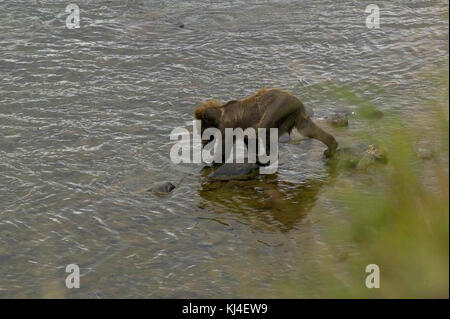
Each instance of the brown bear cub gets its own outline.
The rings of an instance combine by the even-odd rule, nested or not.
[[[278,128],[278,137],[287,132],[290,133],[294,127],[304,136],[317,139],[323,143],[328,147],[323,154],[327,157],[332,156],[338,145],[334,137],[323,130],[314,123],[306,112],[304,107],[300,100],[288,92],[277,88],[269,89],[262,88],[253,95],[247,98],[240,100],[234,100],[222,105],[221,101],[213,100],[207,101],[193,111],[196,119],[201,121],[202,133],[206,129],[212,127],[219,129],[222,134],[223,139],[225,135],[225,128],[240,128],[244,130],[248,128],[256,129],[265,127],[268,132],[270,128]],[[267,147],[269,147],[269,139],[266,139]],[[204,145],[209,141],[203,141]],[[225,153],[223,152],[224,160],[225,161]],[[224,140],[222,145],[225,145]]]

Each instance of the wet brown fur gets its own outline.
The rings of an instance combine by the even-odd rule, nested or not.
[[[273,104],[274,100],[280,97],[291,100],[288,102],[293,105],[292,111],[296,110],[306,116],[307,116],[303,106],[299,100],[288,92],[280,89],[271,89],[261,88],[253,95],[241,100],[233,100],[224,104],[220,101],[216,100],[209,100],[202,103],[199,107],[195,108],[194,113],[195,118],[206,122],[202,122],[202,127],[205,128],[212,126],[221,129],[227,127],[235,128],[240,126],[243,130],[250,126],[256,128],[263,127],[260,122],[267,114]]]
[[[256,129],[261,128],[279,128],[279,137],[286,132],[290,132],[295,126],[303,135],[318,139],[324,143],[329,147],[329,151],[333,152],[337,146],[335,139],[314,124],[307,114],[303,105],[300,100],[288,92],[277,88],[270,89],[260,88],[256,93],[249,97],[239,100],[233,100],[223,105],[219,100],[211,100],[204,102],[194,110],[194,115],[196,119],[201,120],[202,127],[202,131],[209,127],[214,127],[220,129],[223,136],[225,128],[241,128],[244,130],[249,127]]]

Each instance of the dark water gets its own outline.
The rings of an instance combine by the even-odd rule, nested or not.
[[[381,28],[369,30],[365,24],[365,3],[358,1],[112,1],[76,1],[80,8],[81,28],[69,30],[65,25],[67,1],[0,1],[0,297],[275,297],[282,296],[278,283],[294,268],[311,285],[321,282],[312,273],[301,270],[323,252],[319,249],[322,238],[329,230],[323,219],[340,218],[336,203],[331,194],[335,177],[322,159],[323,145],[310,141],[281,145],[279,173],[253,181],[205,185],[199,165],[174,165],[169,158],[171,130],[191,120],[193,108],[205,99],[216,98],[224,101],[246,97],[262,86],[285,88],[296,95],[321,118],[341,107],[351,108],[355,106],[331,97],[321,85],[329,81],[350,87],[385,112],[395,110],[418,119],[427,110],[423,102],[435,98],[426,94],[432,82],[423,80],[422,73],[430,76],[448,60],[448,1],[376,1],[381,10]],[[81,289],[69,290],[64,287],[65,267],[71,263],[79,264],[81,271]],[[160,197],[142,191],[161,180],[168,180],[180,185],[170,196]],[[355,119],[347,130],[328,128],[341,142],[362,128],[370,135],[370,128]]]

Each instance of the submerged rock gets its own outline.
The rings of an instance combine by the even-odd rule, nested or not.
[[[338,148],[335,153],[331,160],[332,163],[341,166],[349,168],[356,168],[360,158],[357,151],[355,151],[355,149],[348,147],[344,147],[342,148]]]
[[[367,115],[372,119],[379,119],[383,117],[384,115],[384,113],[382,111],[378,110],[374,110]]]
[[[383,117],[384,115],[384,113],[374,107],[361,107],[357,112],[356,114],[363,118],[371,120],[379,119]]]
[[[355,110],[353,108],[340,106],[341,107],[337,107],[334,112],[335,115],[340,115],[347,116],[345,117],[351,116],[356,114]]]
[[[334,115],[329,117],[325,117],[325,121],[331,125],[337,127],[347,127],[348,125],[348,119],[347,115],[343,114],[334,114]]]
[[[155,183],[148,191],[155,193],[162,194],[167,194],[169,193],[177,187],[170,182],[157,182],[159,183]]]
[[[370,144],[364,154],[365,156],[369,156],[371,158],[375,161],[385,164],[388,162],[387,157],[384,151],[380,149],[373,144]]]
[[[430,160],[435,158],[436,156],[436,152],[433,150],[432,150],[425,148],[420,147],[416,149],[416,156],[421,159],[426,160]]]
[[[258,171],[260,166],[258,164],[246,163],[225,163],[212,173],[207,176],[209,180],[217,181],[238,180],[245,180],[250,179],[258,175]]]

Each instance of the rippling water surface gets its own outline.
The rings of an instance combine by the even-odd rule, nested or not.
[[[276,284],[293,268],[299,269],[304,281],[316,283],[313,274],[301,271],[303,264],[313,260],[322,237],[328,231],[322,217],[340,218],[331,191],[334,178],[321,157],[323,145],[309,140],[282,145],[279,173],[255,181],[205,184],[200,165],[174,165],[169,159],[170,131],[192,119],[193,108],[205,99],[216,98],[224,101],[246,97],[262,86],[285,88],[296,95],[320,118],[341,107],[354,107],[327,95],[321,84],[330,81],[353,88],[385,112],[396,110],[409,117],[428,111],[424,106],[428,84],[419,75],[440,67],[448,57],[448,1],[377,1],[381,9],[381,28],[369,30],[365,25],[365,4],[360,1],[301,0],[297,1],[76,1],[80,8],[81,28],[69,30],[65,26],[67,1],[0,1],[0,297],[269,297],[281,296]],[[65,266],[71,263],[81,266],[81,289],[69,290],[64,287]],[[153,183],[168,179],[179,186],[170,196],[161,197],[145,192]],[[355,119],[347,130],[329,128],[340,142],[364,125]]]

